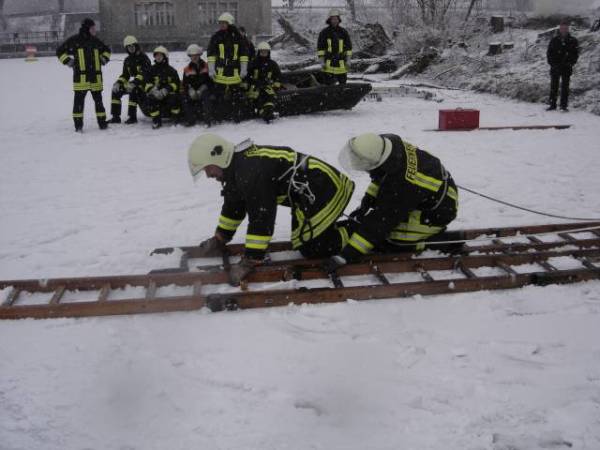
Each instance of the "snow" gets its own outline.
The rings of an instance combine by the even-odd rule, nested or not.
[[[515,290],[389,300],[276,308],[211,314],[205,311],[125,317],[0,321],[0,448],[5,449],[445,449],[600,449],[600,281],[565,286],[531,287]],[[34,64],[12,59],[0,61],[0,279],[145,273],[149,270],[177,266],[179,254],[149,256],[154,247],[195,244],[212,234],[220,208],[219,185],[209,180],[193,183],[186,164],[187,145],[205,128],[165,127],[154,132],[146,118],[135,127],[115,126],[105,133],[96,128],[91,100],[86,105],[85,133],[73,134],[70,113],[72,97],[70,73],[53,58],[42,58]],[[249,136],[261,144],[288,145],[336,164],[337,151],[352,134],[368,131],[394,132],[440,157],[459,184],[533,208],[574,216],[600,217],[599,117],[577,110],[564,114],[543,112],[544,107],[460,91],[437,91],[442,104],[409,97],[383,97],[382,102],[363,102],[354,109],[279,120],[269,126],[255,121],[220,125],[211,130],[238,142]],[[436,127],[438,108],[475,107],[481,110],[482,125],[573,123],[570,130],[434,133],[423,130]],[[522,225],[549,222],[544,218],[508,208],[462,192],[460,213],[452,228]],[[289,239],[289,211],[281,209],[274,239]],[[118,60],[106,66],[106,86],[110,86],[121,68]],[[367,187],[367,177],[356,178],[359,194]],[[171,58],[180,70],[185,59],[177,53]],[[552,262],[562,267],[572,263],[558,259]],[[110,105],[109,89],[105,90],[105,106]],[[42,302],[35,295],[22,301]],[[277,287],[302,286],[295,281]]]

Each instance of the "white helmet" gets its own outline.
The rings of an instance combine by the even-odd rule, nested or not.
[[[336,17],[341,18],[341,13],[339,9],[331,9],[329,12],[328,17]]]
[[[191,175],[196,180],[205,168],[210,165],[215,165],[223,169],[227,168],[230,164],[234,153],[235,145],[216,134],[206,133],[196,138],[188,149],[188,163]]]
[[[233,25],[234,23],[234,19],[233,15],[228,12],[225,12],[221,14],[218,19],[218,22],[225,22],[229,24],[229,25]]]
[[[339,154],[339,162],[347,171],[370,171],[380,166],[387,160],[391,153],[392,149],[392,143],[389,139],[377,134],[371,133],[365,133],[350,139],[347,143],[341,150]]]
[[[265,41],[261,41],[257,46],[257,51],[265,50],[270,51],[271,51],[271,47],[269,43]]]
[[[133,45],[138,43],[138,41],[135,36],[129,35],[125,37],[123,41],[123,46],[126,47],[130,45]]]
[[[153,55],[157,53],[162,53],[167,59],[169,55],[169,54],[168,50],[163,46],[159,46],[155,48],[153,52]]]
[[[191,57],[191,56],[196,55],[201,55],[203,51],[202,47],[196,44],[192,44],[190,45],[189,45],[186,51],[187,55]]]

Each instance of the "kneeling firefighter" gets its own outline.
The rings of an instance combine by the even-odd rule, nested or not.
[[[306,257],[326,257],[340,252],[349,237],[345,229],[337,227],[336,222],[348,204],[354,188],[354,183],[330,165],[314,157],[297,152],[290,148],[254,144],[250,139],[236,145],[214,134],[203,134],[192,143],[188,153],[188,162],[191,174],[195,179],[205,172],[207,177],[216,179],[223,184],[222,196],[224,200],[218,225],[214,236],[202,242],[200,256],[218,256],[227,242],[231,240],[242,221],[248,215],[248,222],[244,255],[240,263],[231,268],[230,279],[232,285],[237,285],[264,260],[274,229],[278,205],[290,207],[292,218],[291,245]]]
[[[123,44],[128,54],[124,61],[122,73],[114,84],[112,89],[111,110],[112,117],[109,123],[121,123],[121,100],[124,95],[129,95],[128,108],[128,118],[125,123],[128,124],[133,124],[137,122],[137,107],[143,88],[144,81],[151,67],[151,63],[148,57],[141,49],[137,39],[133,36],[129,35],[124,38]]]
[[[365,171],[369,173],[371,180],[360,206],[349,216],[355,220],[348,223],[350,238],[341,253],[330,258],[326,267],[332,271],[373,251],[390,251],[419,250],[425,247],[424,241],[444,231],[446,227],[457,216],[458,202],[457,188],[451,176],[439,159],[392,134],[378,134],[368,133],[352,138],[340,152],[340,162],[345,169],[353,171]]]

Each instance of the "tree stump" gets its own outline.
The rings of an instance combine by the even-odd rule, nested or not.
[[[489,44],[489,48],[488,55],[491,56],[497,55],[502,53],[502,43],[498,42],[494,42]]]
[[[514,42],[506,42],[505,44],[504,42],[502,46],[503,50],[510,50],[514,48]]]
[[[492,16],[490,22],[491,28],[493,33],[500,33],[504,32],[504,17],[502,16]]]

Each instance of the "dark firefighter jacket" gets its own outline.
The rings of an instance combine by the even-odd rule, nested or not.
[[[199,64],[191,62],[183,69],[182,88],[182,93],[187,94],[188,89],[191,87],[197,90],[203,85],[210,86],[212,82],[208,74],[207,65],[204,61],[200,60]]]
[[[277,89],[281,87],[281,72],[278,64],[269,57],[265,57],[257,56],[250,64],[248,68],[248,81],[250,85],[259,88],[272,87]]]
[[[73,68],[73,87],[74,91],[83,91],[87,90],[96,91],[102,91],[103,87],[102,71],[101,68],[102,64],[101,57],[108,61],[111,55],[110,49],[98,38],[90,35],[88,31],[82,28],[79,33],[70,37],[56,49],[56,54],[61,63],[66,64],[72,59],[74,63]]]
[[[249,59],[248,54],[248,49],[246,45],[246,41],[234,26],[229,26],[227,30],[218,30],[211,38],[207,52],[209,64],[215,63],[216,74],[214,80],[216,83],[228,85],[237,84],[241,83],[240,68],[240,63],[248,63]]]
[[[341,255],[351,260],[362,254],[366,254],[387,240],[399,243],[416,242],[443,231],[443,227],[423,225],[420,220],[421,212],[430,211],[440,205],[441,201],[449,198],[450,206],[446,223],[450,222],[456,215],[458,196],[454,182],[442,165],[439,159],[428,153],[402,141],[400,137],[392,134],[381,135],[391,140],[393,146],[391,154],[381,166],[369,172],[371,180],[361,205],[363,211],[370,210],[368,214],[362,216]]]
[[[177,70],[170,66],[168,58],[166,56],[161,63],[155,62],[151,67],[148,73],[148,77],[145,81],[145,91],[148,92],[154,87],[159,89],[166,88],[171,93],[179,93],[180,89],[180,79]]]
[[[578,41],[576,38],[569,34],[564,38],[559,34],[551,39],[547,51],[547,61],[554,71],[566,71],[571,72],[579,57],[579,50]]]
[[[217,230],[229,241],[247,214],[248,224],[245,245],[245,255],[255,259],[263,259],[273,234],[278,204],[292,208],[292,244],[295,249],[317,237],[334,224],[347,205],[354,189],[354,183],[330,165],[312,156],[308,157],[289,148],[258,145],[254,144],[245,150],[235,153],[230,165],[224,172],[224,187],[222,193],[224,200]]]
[[[135,54],[129,54],[124,60],[122,73],[118,79],[118,80],[122,85],[130,81],[137,86],[143,86],[145,78],[146,80],[151,67],[151,62],[148,56],[143,52],[141,50],[138,44],[135,44],[136,50]]]
[[[343,74],[347,73],[347,68],[344,61],[352,55],[352,44],[348,32],[340,26],[328,26],[320,32],[318,39],[317,50],[317,54],[319,58],[324,58],[325,62],[324,72],[332,74]]]

